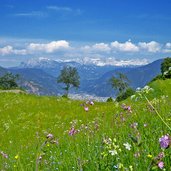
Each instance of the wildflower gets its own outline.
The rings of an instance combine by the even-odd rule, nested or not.
[[[131,113],[132,113],[131,106],[127,106],[124,104],[123,103],[121,107],[125,110]]]
[[[47,139],[53,139],[53,134],[50,134],[50,132],[47,136],[46,135]]]
[[[87,113],[89,110],[90,109],[86,106],[85,105],[84,109]]]
[[[123,144],[127,150],[131,150],[131,144],[129,144],[128,142]]]
[[[134,157],[138,158],[139,156],[140,158],[140,152],[136,152],[134,155]]]
[[[129,167],[130,171],[133,171],[133,166],[131,164]]]
[[[116,150],[109,150],[109,153],[113,156],[118,154]]]
[[[2,151],[1,152],[1,153],[4,158],[8,158],[8,155]]]
[[[38,159],[41,160],[42,160],[42,156],[39,156]]]
[[[147,124],[145,122],[144,127],[147,127]]]
[[[159,153],[157,158],[160,159],[161,159],[165,156],[164,153],[165,152],[161,152]]]
[[[16,155],[15,157],[16,161],[19,157],[19,155]]]
[[[131,100],[132,100],[137,96],[133,95],[131,96]]]
[[[131,113],[132,113],[131,106],[127,106],[127,110]]]
[[[129,126],[133,127],[132,128],[136,129],[138,125],[138,124],[139,123],[135,122]]]
[[[150,154],[147,155],[148,158],[152,158],[152,155]]]
[[[120,171],[121,168],[124,168],[124,165],[122,163],[118,163],[118,167]]]
[[[161,169],[165,168],[164,167],[164,163],[165,162],[162,161],[158,162],[158,167]]]
[[[72,127],[69,132],[70,137],[71,136],[77,133],[77,132],[74,127]]]
[[[166,148],[164,149],[168,148],[171,142],[171,140],[169,136],[170,135],[165,135],[160,138],[159,139],[160,147],[162,148]]]
[[[103,140],[103,143],[108,145],[109,144],[113,143],[112,142],[111,138],[107,138]]]
[[[50,142],[53,144],[54,144],[58,145],[59,143],[58,139],[55,140]]]
[[[90,105],[94,105],[94,102],[92,101],[89,102]]]

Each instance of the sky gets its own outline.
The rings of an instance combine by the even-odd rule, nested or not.
[[[98,61],[98,65],[109,64],[132,64],[139,65],[148,63],[161,58],[171,56],[171,0],[86,0],[30,0],[26,1],[22,0],[0,0],[0,66],[7,67],[16,66],[24,61],[40,59],[49,59],[66,61],[70,60],[94,63]]]

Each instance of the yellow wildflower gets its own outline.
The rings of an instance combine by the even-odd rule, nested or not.
[[[19,157],[19,155],[16,155],[15,157],[16,161]]]
[[[152,158],[152,155],[150,154],[147,155],[148,158]]]

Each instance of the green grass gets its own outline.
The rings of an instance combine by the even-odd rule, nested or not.
[[[170,131],[151,108],[144,98],[136,100],[129,99],[121,103],[96,103],[93,105],[88,105],[89,111],[85,111],[83,106],[84,102],[55,97],[41,97],[33,95],[9,93],[0,93],[0,151],[8,155],[6,159],[1,153],[0,160],[0,170],[60,170],[64,171],[79,170],[95,171],[102,170],[117,170],[116,167],[120,170],[138,170],[142,171],[155,169],[160,170],[157,166],[158,161],[156,158],[160,152],[164,151],[165,156],[162,160],[164,163],[166,171],[171,169],[171,149],[160,149],[159,138],[166,134],[170,134]],[[150,86],[154,88],[154,91],[146,95],[165,121],[171,126],[171,80],[159,81],[152,82]],[[124,103],[132,108],[132,113],[120,107]],[[69,130],[73,127],[77,131],[73,136],[69,135]],[[125,149],[124,143],[128,143],[132,146],[130,150]],[[54,135],[54,139],[47,139],[46,136],[50,133]],[[135,127],[131,127],[134,123],[139,124]],[[112,156],[112,152],[118,153]]]

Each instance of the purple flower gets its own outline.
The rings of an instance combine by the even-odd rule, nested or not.
[[[122,104],[122,108],[125,110],[126,110],[131,113],[132,113],[131,106],[127,106],[124,104]]]
[[[50,132],[47,136],[46,135],[47,139],[53,139],[53,134],[50,134]]]
[[[160,152],[158,155],[158,159],[162,160],[160,159],[164,158],[165,154],[164,156],[164,152]]]
[[[2,151],[1,150],[1,154],[4,158],[8,158],[8,155]]]
[[[171,140],[169,136],[170,135],[165,135],[160,138],[159,139],[160,146],[161,148],[165,148],[165,149],[169,147]]]
[[[161,169],[165,168],[164,167],[164,163],[165,162],[162,161],[158,162],[158,167]]]
[[[86,106],[85,105],[84,109],[87,113],[89,110],[90,109]]]
[[[94,105],[94,102],[92,101],[89,102],[90,105]]]
[[[72,136],[77,133],[77,129],[76,131],[74,127],[72,127],[69,131],[69,135]]]

